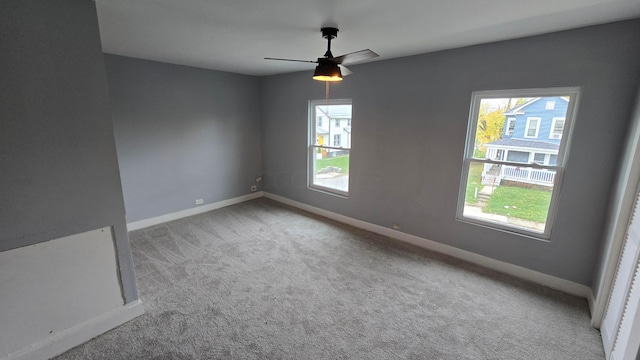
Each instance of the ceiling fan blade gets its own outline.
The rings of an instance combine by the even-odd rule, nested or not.
[[[296,62],[313,63],[317,63],[317,61],[303,60],[290,59],[278,58],[274,58],[266,57],[263,59],[272,60],[285,61]]]
[[[352,74],[352,71],[351,71],[343,65],[339,64],[340,69],[341,67],[341,72],[342,76],[346,76]]]
[[[378,54],[369,49],[365,49],[336,57],[333,58],[332,61],[339,64],[346,63],[351,63],[368,59],[378,57]]]

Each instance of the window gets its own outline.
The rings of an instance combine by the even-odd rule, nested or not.
[[[540,122],[540,118],[529,117],[527,120],[525,138],[537,138],[538,136]]]
[[[579,88],[552,88],[544,89],[492,91],[473,92],[457,212],[457,220],[541,239],[550,239],[560,189],[570,143],[570,130],[574,121]],[[545,119],[547,126],[562,127],[562,132],[557,132],[559,143],[536,138],[543,119],[538,117],[528,117],[524,115],[544,108],[549,101],[556,100],[560,97],[567,101],[567,108],[557,106],[554,111],[563,114],[552,125],[550,117]],[[514,137],[503,137],[500,132],[487,132],[494,127],[483,126],[479,119],[486,119],[486,113],[498,111],[507,114],[514,114],[517,108],[516,118],[527,122],[524,131],[515,129]],[[507,129],[509,120],[504,114],[501,119]],[[496,157],[496,153],[506,155]],[[500,121],[500,117],[496,117],[496,122]]]
[[[516,119],[517,118],[508,118],[507,121],[507,123],[505,135],[507,135],[509,136],[514,134]]]
[[[551,129],[550,139],[561,139],[564,127],[565,119],[563,118],[553,118]]]
[[[526,163],[525,164],[529,162],[529,152],[512,150],[508,152],[507,161],[511,162],[524,163]]]
[[[547,110],[554,110],[555,108],[555,101],[553,100],[548,100],[550,101],[546,101],[545,108]]]
[[[308,160],[309,168],[308,184],[309,188],[322,191],[341,196],[347,196],[349,187],[349,168],[351,136],[352,131],[344,131],[340,126],[340,120],[351,121],[352,101],[348,100],[314,100],[309,103],[310,108]],[[335,126],[328,126],[328,128],[321,128],[314,119],[321,117],[327,119],[329,125],[334,121]]]
[[[318,116],[317,119],[317,127],[320,127],[320,129],[323,125],[323,118],[322,116]]]
[[[340,147],[341,134],[335,134],[333,140],[333,146],[338,147]]]

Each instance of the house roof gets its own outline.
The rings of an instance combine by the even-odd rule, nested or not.
[[[323,105],[317,105],[317,109],[320,114],[322,114],[330,119],[350,119],[351,117],[352,105],[331,105],[327,106]]]
[[[505,112],[504,115],[516,115],[524,108],[544,98],[541,97],[536,97],[523,104],[511,109],[511,110]],[[547,96],[549,97],[544,97],[546,98],[559,97],[563,100],[567,102],[569,101],[569,99],[561,96]]]
[[[559,150],[559,144],[543,141],[530,140],[518,139],[508,138],[510,139],[502,139],[489,143],[485,144],[485,146],[496,147],[511,147],[528,148],[546,150]]]

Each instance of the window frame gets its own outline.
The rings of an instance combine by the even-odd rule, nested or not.
[[[552,120],[550,132],[549,137],[549,139],[556,140],[561,139],[564,132],[565,122],[566,124],[566,118],[562,117],[553,117]],[[555,127],[557,123],[560,120],[564,121],[563,122],[563,126],[560,133],[560,138],[554,137],[554,133]]]
[[[473,91],[471,98],[471,102],[465,146],[462,162],[462,169],[455,220],[496,230],[548,242],[552,233],[558,206],[558,201],[561,192],[566,164],[569,157],[571,140],[575,125],[581,92],[581,87],[563,87],[559,88],[547,88]],[[521,163],[474,158],[475,142],[481,99],[552,97],[555,96],[571,96],[565,117],[565,122],[557,156],[557,161],[555,165],[527,164],[526,168],[541,169],[550,169],[556,172],[552,193],[544,229],[542,233],[502,223],[471,217],[465,217],[464,213],[466,193],[470,164],[474,162],[489,164],[509,165],[522,167]]]
[[[507,120],[507,125],[505,131],[505,136],[513,136],[514,132],[515,134],[516,117],[508,117]],[[513,127],[509,126],[513,123]]]
[[[538,138],[541,125],[542,119],[541,117],[527,117],[526,126],[525,124],[524,138],[536,139]],[[537,122],[535,130],[535,134],[534,136],[530,136],[528,135],[530,127],[530,124],[531,120],[536,120]]]
[[[328,145],[316,145],[316,132],[315,121],[310,120],[317,117],[315,110],[316,106],[329,105],[351,105],[351,120],[353,117],[353,103],[352,99],[319,99],[317,100],[309,100],[308,107],[308,119],[307,173],[307,189],[314,190],[347,199],[351,185],[351,178],[348,179],[347,191],[343,191],[338,189],[320,185],[314,183],[315,167],[315,155],[318,149],[339,150],[347,150],[350,157],[352,149],[352,140],[348,147],[342,146],[331,146],[334,139],[327,137]],[[331,123],[331,119],[328,119],[329,128],[332,128]],[[336,122],[338,125],[343,118],[338,118]],[[342,128],[339,126],[334,126],[334,128]],[[342,144],[342,135],[340,139]]]

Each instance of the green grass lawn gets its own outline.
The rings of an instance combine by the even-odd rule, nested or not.
[[[520,187],[503,185],[496,187],[487,204],[482,210],[485,213],[501,215],[542,223],[546,222],[551,196],[551,191],[536,189],[529,189]],[[481,183],[483,164],[478,162],[471,162],[469,168],[469,175],[466,189],[465,202],[469,204],[476,204],[478,200],[473,197],[477,187],[478,192],[484,187]]]
[[[546,222],[547,215],[551,198],[551,191],[536,189],[529,189],[512,186],[498,186],[492,194],[487,204],[482,211],[488,213],[513,217],[542,223]]]
[[[468,183],[467,182],[465,201],[470,204],[475,204],[478,200],[474,196],[476,188],[478,192],[482,189],[481,179],[483,164],[476,162],[470,162],[469,172]]]
[[[316,170],[320,170],[324,168],[332,166],[334,167],[341,168],[344,174],[349,174],[349,155],[340,156],[331,158],[319,159],[316,160]]]

